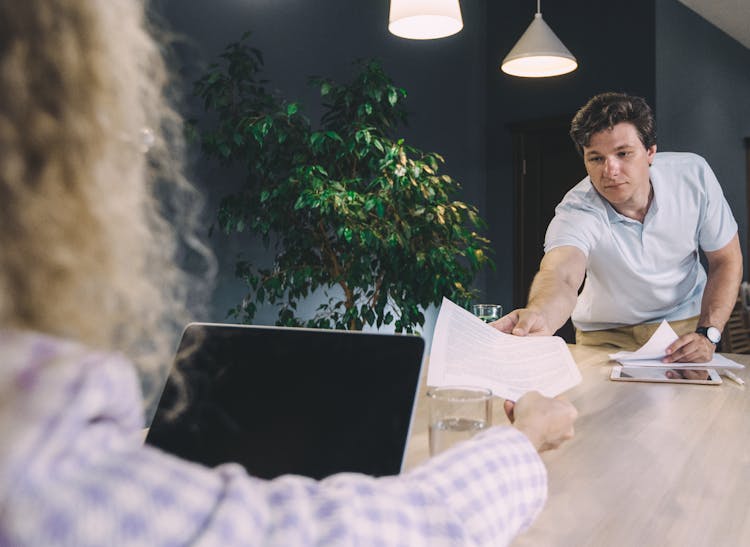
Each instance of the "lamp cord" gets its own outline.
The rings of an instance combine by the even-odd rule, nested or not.
[[[537,0],[537,14],[541,14],[540,5],[540,1],[542,0]]]

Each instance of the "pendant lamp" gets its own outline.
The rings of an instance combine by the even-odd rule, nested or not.
[[[575,58],[541,17],[540,0],[537,0],[537,11],[532,22],[518,41],[502,62],[501,70],[508,74],[523,77],[546,77],[564,74],[575,70],[578,66]]]
[[[460,31],[463,27],[459,0],[391,0],[389,18],[389,29],[392,34],[405,38],[422,40],[440,38],[452,35]]]

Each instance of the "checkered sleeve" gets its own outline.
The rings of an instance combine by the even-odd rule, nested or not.
[[[140,442],[137,380],[129,368],[107,359],[70,372],[59,366],[49,377],[38,370],[18,376],[18,384],[25,393],[15,411],[24,412],[26,428],[18,427],[20,421],[0,423],[0,432],[15,440],[13,447],[0,450],[0,545],[141,545],[160,546],[183,545],[284,545],[358,545],[379,546],[504,545],[530,523],[543,505],[546,493],[546,471],[530,442],[513,428],[494,428],[398,477],[375,478],[354,474],[338,474],[321,481],[289,475],[270,481],[252,478],[236,463],[210,469],[176,458]]]
[[[206,538],[224,545],[244,542],[251,538],[263,545],[386,545],[404,546],[479,545],[501,546],[509,543],[514,536],[529,525],[541,509],[546,495],[546,471],[531,443],[513,428],[496,428],[483,435],[431,460],[413,472],[401,476],[377,479],[355,474],[338,474],[319,482],[299,477],[287,476],[271,481],[247,479],[239,466],[221,466],[216,472],[225,479],[225,497],[214,516],[216,523],[204,530]],[[244,514],[252,515],[249,520],[239,518]]]

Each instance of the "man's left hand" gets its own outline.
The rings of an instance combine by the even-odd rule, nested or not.
[[[716,346],[703,335],[696,333],[688,333],[680,337],[666,349],[667,356],[661,361],[665,363],[684,362],[693,362],[698,363],[710,361],[713,357]]]

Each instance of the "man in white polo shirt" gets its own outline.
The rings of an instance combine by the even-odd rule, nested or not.
[[[710,360],[735,303],[742,276],[742,260],[735,219],[712,170],[702,157],[688,153],[656,153],[654,119],[651,109],[643,99],[618,93],[606,93],[595,96],[579,110],[572,122],[570,134],[583,157],[588,176],[566,194],[548,228],[545,240],[545,254],[532,284],[527,307],[515,310],[494,323],[495,328],[518,335],[552,334],[571,316],[576,327],[576,343],[634,349],[642,345],[665,318],[681,337],[668,347],[665,362],[704,362]],[[708,263],[708,276],[699,260],[699,248],[704,252]],[[577,291],[586,278],[582,292]]]

